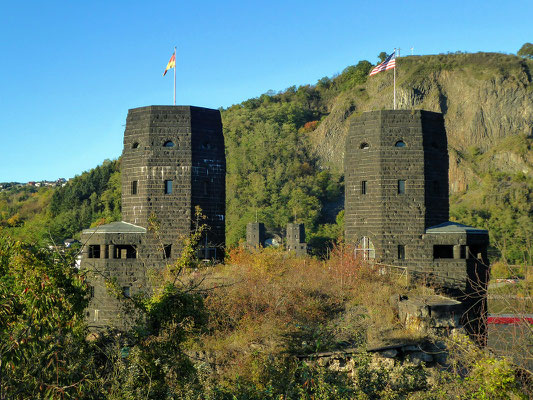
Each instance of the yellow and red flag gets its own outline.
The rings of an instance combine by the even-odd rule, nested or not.
[[[163,76],[165,76],[168,70],[172,68],[175,68],[175,52],[174,52],[169,61],[163,74]]]

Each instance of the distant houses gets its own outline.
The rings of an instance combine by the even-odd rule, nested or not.
[[[67,184],[67,180],[64,178],[60,178],[54,181],[41,180],[43,181],[30,181],[26,183],[14,182],[0,182],[0,191],[8,190],[13,188],[17,188],[26,187],[26,186],[39,188],[42,187],[62,187]]]

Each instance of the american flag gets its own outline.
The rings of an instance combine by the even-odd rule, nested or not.
[[[369,75],[370,76],[374,75],[382,71],[391,69],[395,68],[395,52],[393,52],[380,64],[373,68]]]

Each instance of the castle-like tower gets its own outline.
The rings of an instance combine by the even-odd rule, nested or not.
[[[488,276],[488,261],[486,253],[488,242],[488,232],[449,221],[448,160],[446,133],[442,114],[427,111],[395,110],[364,112],[360,117],[352,121],[346,141],[345,160],[345,230],[346,242],[354,246],[357,257],[389,265],[407,267],[411,276],[432,280],[441,287],[460,293],[471,293],[478,289],[484,290]]]
[[[442,114],[424,111],[398,111],[366,112],[351,125],[346,143],[345,162],[346,197],[345,213],[346,229],[346,241],[354,243],[359,242],[365,258],[377,258],[385,263],[406,264],[405,257],[400,253],[418,240],[426,228],[448,221],[448,168],[447,143]]]
[[[306,240],[305,231],[305,227],[303,223],[288,223],[286,230],[286,248],[289,252],[293,252],[298,255],[306,255],[308,250]]]
[[[216,110],[189,106],[150,106],[130,110],[127,118],[122,159],[122,211],[123,221],[148,228],[151,221],[158,225],[158,235],[166,247],[171,246],[170,258],[174,259],[180,250],[175,245],[183,235],[188,235],[194,222],[196,205],[200,207],[207,219],[201,222],[207,223],[210,228],[206,235],[208,251],[201,257],[208,258],[216,258],[222,255],[225,233],[225,153],[220,112]]]
[[[189,235],[197,223],[206,224],[208,228],[201,241],[198,257],[208,259],[221,259],[224,253],[225,235],[225,153],[220,112],[216,110],[189,106],[150,106],[128,110],[122,159],[122,214],[123,220],[83,231],[82,238],[84,245],[81,268],[87,270],[91,289],[91,300],[87,313],[89,325],[95,327],[123,325],[126,321],[121,314],[120,303],[109,293],[105,280],[114,279],[123,292],[124,296],[133,296],[137,291],[151,291],[150,269],[163,267],[179,258],[183,238]],[[206,218],[196,221],[195,210],[198,205]]]

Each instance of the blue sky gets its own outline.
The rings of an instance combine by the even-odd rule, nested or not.
[[[70,178],[101,163],[105,158],[114,159],[120,155],[126,114],[129,108],[155,104],[172,104],[173,73],[161,76],[175,45],[177,45],[177,103],[217,108],[229,106],[271,90],[279,91],[293,85],[314,83],[323,76],[330,76],[363,59],[376,63],[378,53],[398,47],[407,55],[414,46],[414,54],[433,54],[460,51],[490,51],[515,53],[524,42],[532,42],[533,1],[456,1],[438,2],[413,0],[351,1],[210,1],[196,2],[174,1],[41,1],[11,2],[0,0],[0,182]]]

